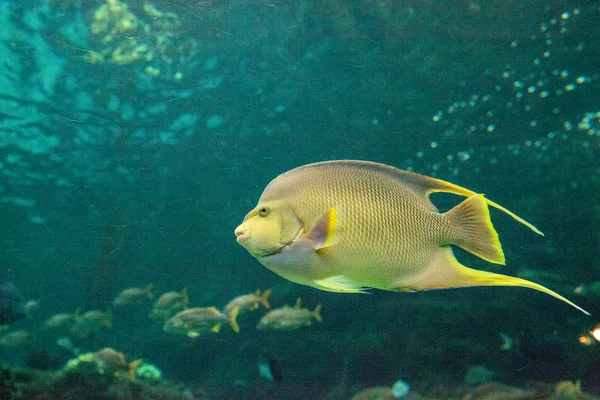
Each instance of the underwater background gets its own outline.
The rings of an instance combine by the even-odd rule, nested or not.
[[[372,386],[390,387],[400,379],[410,384],[412,398],[590,398],[600,395],[600,121],[600,4],[595,1],[308,1],[0,0],[0,282],[14,282],[24,298],[39,301],[35,310],[3,330],[29,332],[28,340],[0,346],[0,398],[166,398],[347,399]],[[544,294],[520,288],[480,288],[412,293],[373,291],[368,295],[338,295],[294,284],[268,271],[235,242],[234,231],[271,179],[295,166],[331,159],[368,159],[449,181],[481,193],[519,214],[545,233],[538,237],[499,212],[491,211],[507,257],[506,267],[490,265],[457,249],[457,258],[466,265],[529,279],[559,292],[592,313],[591,318]],[[271,289],[270,307],[293,306],[299,296],[309,310],[321,303],[322,321],[291,332],[260,332],[255,327],[265,308],[239,316],[240,333],[223,326],[220,332],[195,338],[163,332],[163,324],[147,317],[160,294],[186,288],[190,306],[222,308],[236,296]],[[114,377],[95,370],[65,378],[67,360],[108,347],[121,351],[127,360],[141,359],[161,370],[160,382]],[[45,321],[58,313],[71,313],[76,319],[91,309],[109,313],[112,322],[81,336],[45,328]],[[123,289],[153,285],[154,299],[119,307],[112,302]],[[260,376],[258,365],[266,353],[273,357],[284,376],[278,383]],[[451,197],[433,195],[434,202],[444,211],[458,202]],[[33,395],[47,375],[56,382]],[[142,385],[169,388],[151,395]],[[56,340],[69,338],[68,350]],[[76,392],[79,383],[89,391]],[[108,390],[114,383],[122,392]]]

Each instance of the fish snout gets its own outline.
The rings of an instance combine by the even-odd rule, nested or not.
[[[241,224],[236,228],[234,232],[236,237],[238,241],[239,242],[244,236],[248,234],[248,230],[245,224]]]

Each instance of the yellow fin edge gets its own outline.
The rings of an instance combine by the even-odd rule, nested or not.
[[[591,315],[590,313],[564,297],[553,291],[541,285],[521,278],[468,268],[459,263],[454,256],[450,248],[442,248],[438,257],[424,273],[416,277],[409,282],[397,282],[397,285],[392,285],[391,290],[397,289],[402,290],[416,290],[439,289],[480,286],[504,286],[523,287],[536,290],[547,294],[566,303],[587,315]]]
[[[436,192],[444,192],[467,197],[478,194],[470,190],[446,181],[428,177],[424,177],[431,186],[427,188],[426,193],[428,194]],[[487,204],[507,214],[520,223],[524,225],[539,235],[544,236],[542,232],[532,224],[528,222],[514,213],[497,203],[485,198]]]

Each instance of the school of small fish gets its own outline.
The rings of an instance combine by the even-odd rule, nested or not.
[[[166,292],[159,296],[148,315],[149,319],[163,324],[163,331],[168,334],[184,335],[193,338],[203,335],[220,332],[222,324],[227,324],[237,333],[240,329],[237,319],[241,315],[263,308],[270,309],[269,298],[271,290],[260,290],[235,297],[220,310],[213,306],[203,307],[190,307],[187,289]],[[65,312],[57,313],[46,319],[41,326],[42,331],[57,334],[56,344],[63,349],[75,355],[79,355],[80,349],[74,345],[70,338],[77,341],[92,338],[102,330],[109,329],[113,326],[113,310],[89,310],[84,312],[79,308],[71,313]],[[300,307],[300,298],[294,307],[285,306],[268,312],[257,325],[258,330],[294,330],[310,325],[312,318],[321,322],[320,305],[312,312]],[[33,318],[40,306],[40,300],[32,300],[22,305],[21,295],[13,284],[3,285],[6,295],[3,299],[5,320],[13,322],[25,317]],[[126,373],[133,379],[133,372],[141,360],[126,362],[123,354],[107,347],[94,353],[94,361],[98,370],[107,370],[114,374]],[[26,348],[36,341],[36,334],[26,329],[12,329],[12,323],[0,325],[0,347],[11,348]],[[135,310],[154,297],[152,290],[154,285],[150,284],[143,288],[137,287],[127,288],[119,293],[112,302],[114,307],[131,307]]]

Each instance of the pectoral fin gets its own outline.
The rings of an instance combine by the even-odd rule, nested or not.
[[[333,207],[326,212],[315,224],[310,231],[304,235],[303,240],[309,241],[314,249],[314,250],[318,251],[318,250],[332,246],[337,243],[338,238],[336,236],[338,221],[338,213],[336,207]]]

